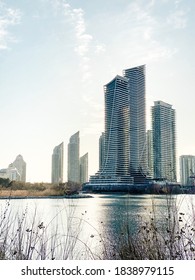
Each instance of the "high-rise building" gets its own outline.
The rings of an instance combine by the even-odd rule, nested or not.
[[[103,185],[107,184],[120,187],[120,186],[145,183],[148,174],[147,153],[146,124],[145,87],[145,65],[140,66],[124,70],[122,76],[117,75],[113,80],[104,86],[105,104],[105,131],[100,138],[99,143],[99,171],[94,176],[90,176],[90,180],[89,185]]]
[[[129,101],[128,80],[127,78],[117,75],[114,79],[104,86],[105,104],[105,134],[103,134],[104,139],[104,144],[102,144],[101,149],[104,155],[100,170],[95,175],[90,177],[90,183],[95,184],[132,183],[132,179],[129,173],[130,140],[129,139],[130,134],[129,111]]]
[[[68,146],[68,181],[73,182],[79,183],[80,181],[80,171],[79,156],[80,144],[79,131],[70,137],[70,138]]]
[[[12,162],[11,164],[9,164],[8,168],[4,169],[1,169],[0,172],[0,178],[9,179],[11,181],[21,181],[21,177],[17,169],[13,164]]]
[[[80,183],[82,184],[88,182],[88,153],[84,154],[81,158],[80,156]]]
[[[153,153],[154,175],[155,178],[162,178],[174,182],[176,181],[176,132],[175,115],[175,111],[170,104],[166,103],[162,101],[155,101],[152,107],[152,120],[153,142]]]
[[[10,181],[21,181],[21,176],[18,170],[13,164],[12,162],[8,167],[7,170],[8,177]]]
[[[128,80],[129,101],[130,121],[130,133],[129,131],[130,139],[130,173],[133,178],[135,183],[140,183],[144,182],[147,174],[146,148],[146,116],[145,93],[145,64],[140,66],[124,70],[123,74]]]
[[[105,156],[105,134],[103,131],[99,139],[99,169],[100,171],[103,167]]]
[[[148,130],[146,134],[147,136],[147,144],[146,148],[147,154],[147,176],[151,178],[155,177],[154,176],[153,171],[153,147],[152,134],[152,130]]]
[[[186,186],[190,186],[194,185],[195,181],[195,156],[191,155],[184,155],[180,156],[180,181],[181,185]]]
[[[117,177],[121,177],[125,175],[129,175],[129,118],[129,113],[128,80],[125,78],[117,75],[111,82],[104,86],[105,102],[105,159],[102,172],[110,177],[116,178]]]
[[[22,155],[18,155],[15,160],[12,164],[17,170],[20,175],[20,181],[25,182],[26,182],[26,163],[23,158]]]
[[[63,170],[64,152],[64,146],[63,142],[57,146],[53,149],[52,160],[52,183],[62,183],[63,181]]]

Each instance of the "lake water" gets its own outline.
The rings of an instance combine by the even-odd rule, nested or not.
[[[132,235],[136,233],[139,228],[141,223],[149,220],[154,208],[155,210],[157,223],[160,225],[164,223],[167,215],[167,201],[176,203],[179,212],[184,213],[188,222],[192,216],[195,217],[193,213],[195,202],[195,195],[177,195],[170,198],[162,195],[144,195],[94,194],[92,198],[70,199],[57,198],[53,199],[13,199],[9,200],[1,199],[0,202],[1,220],[0,229],[0,238],[2,235],[2,227],[6,225],[9,238],[17,239],[17,232],[22,232],[23,236],[23,242],[33,242],[32,249],[36,246],[42,246],[44,253],[43,258],[70,259],[78,259],[105,258],[106,253],[104,249],[108,249],[108,243],[114,243],[120,235],[124,234],[124,226],[128,223]],[[35,252],[33,258],[41,258]],[[3,219],[8,222],[2,223]],[[30,240],[31,231],[33,233]]]

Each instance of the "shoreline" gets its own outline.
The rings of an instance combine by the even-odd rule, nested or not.
[[[50,195],[46,196],[0,196],[0,200],[3,199],[1,200],[8,199],[6,200],[17,199],[74,199],[89,198],[93,198],[93,196],[91,195],[86,194],[82,195],[80,194],[78,195],[73,195],[61,196],[55,195],[57,196],[53,195],[49,196]]]
[[[154,195],[158,196],[160,195],[164,196],[169,195],[186,195],[184,194],[191,195],[195,195],[194,193],[166,193],[133,193],[115,192],[99,192],[101,193],[93,192],[95,193],[86,194],[61,196],[59,195],[48,196],[50,195],[44,196],[0,196],[0,200],[4,200],[23,199],[77,199],[90,198],[94,198],[93,195],[93,194],[112,195],[133,195],[137,196],[142,195]]]

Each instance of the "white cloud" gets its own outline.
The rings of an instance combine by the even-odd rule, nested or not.
[[[146,40],[150,40],[152,37],[152,28],[150,27],[148,27],[144,30],[143,35],[144,33],[144,39]]]
[[[121,30],[125,29],[123,36],[125,35],[128,39],[125,44],[126,44],[126,50],[123,51],[127,57],[127,59],[133,63],[146,63],[155,61],[159,61],[163,59],[171,58],[178,51],[176,47],[175,48],[166,44],[166,40],[163,40],[163,36],[168,28],[172,30],[176,28],[184,28],[186,24],[185,12],[177,9],[177,7],[174,8],[174,12],[171,13],[168,20],[164,17],[158,16],[153,8],[157,9],[159,3],[154,1],[150,1],[147,5],[143,6],[140,2],[135,2],[130,4],[122,16],[120,15],[118,19],[118,23],[121,24]],[[159,34],[163,34],[160,37]]]
[[[91,58],[99,54],[104,53],[106,49],[104,44],[98,42],[87,30],[87,24],[85,15],[85,11],[80,7],[76,8],[65,0],[49,0],[53,6],[55,11],[59,11],[65,16],[66,20],[72,27],[72,33],[74,37],[74,45],[73,50],[77,55],[80,61],[79,66],[80,71],[81,69],[81,81],[85,87],[91,84],[92,75],[91,66]]]
[[[177,4],[181,3],[182,0],[175,0],[175,5],[179,5]]]
[[[95,49],[95,53],[100,54],[98,53],[102,53],[106,51],[106,49],[105,45],[101,44],[102,45],[99,44],[97,45],[96,45]]]
[[[93,36],[86,31],[86,24],[84,10],[81,8],[73,8],[69,3],[64,0],[56,0],[53,2],[52,0],[51,2],[54,7],[62,12],[71,25],[72,25],[74,33],[75,41],[74,51],[78,56],[80,60],[80,68],[82,72],[81,79],[82,82],[86,83],[90,81],[91,74],[90,73],[90,51],[91,43],[93,39]]]
[[[151,0],[148,4],[149,7],[153,7],[155,5],[156,1],[157,0]]]
[[[75,32],[77,40],[77,44],[75,48],[75,51],[79,54],[77,55],[83,56],[87,55],[87,54],[89,50],[91,40],[92,42],[93,37],[89,34],[87,34],[86,30],[86,26],[84,16],[84,11],[80,8],[78,9],[72,9],[71,12],[72,17],[75,27]]]
[[[186,12],[182,10],[178,10],[174,11],[172,14],[171,13],[167,19],[167,23],[173,27],[173,28],[178,29],[182,29],[186,27],[187,23]]]
[[[153,46],[155,47],[151,48],[151,52],[148,52],[148,55],[146,57],[146,61],[152,61],[150,60],[157,61],[164,58],[169,58],[173,56],[177,51],[176,47],[175,49],[171,49],[166,47],[156,46],[158,47]]]
[[[75,51],[82,57],[86,55],[89,51],[89,46],[91,39],[92,41],[92,36],[88,34],[77,35],[78,43],[76,47],[75,46]]]
[[[0,2],[0,49],[7,49],[8,47],[8,42],[12,42],[16,40],[15,39],[9,32],[9,27],[20,23],[21,15],[21,13],[19,9],[15,9],[9,8],[2,2]]]

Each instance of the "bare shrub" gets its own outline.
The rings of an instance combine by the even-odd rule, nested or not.
[[[5,209],[0,214],[0,260],[54,260],[79,259],[84,257],[90,259],[94,259],[94,255],[88,245],[80,239],[80,234],[82,227],[83,220],[74,217],[75,208],[73,207],[62,208],[53,218],[49,223],[44,223],[46,222],[37,216],[37,210],[35,207],[34,216],[28,216],[28,206],[22,214],[17,213],[13,215],[10,206],[10,201],[7,199]],[[66,219],[67,224],[63,233],[58,231],[58,225],[55,221],[58,220]],[[66,216],[63,215],[65,211]]]
[[[148,219],[140,217],[139,228],[133,235],[128,222],[123,225],[123,234],[119,236],[116,245],[113,246],[115,254],[115,258],[120,259],[155,260],[191,260],[195,259],[195,216],[189,216],[182,212],[180,212],[175,199],[170,195],[168,195],[166,201],[167,202],[164,213],[157,213],[155,205],[153,201],[152,210],[149,214]]]

